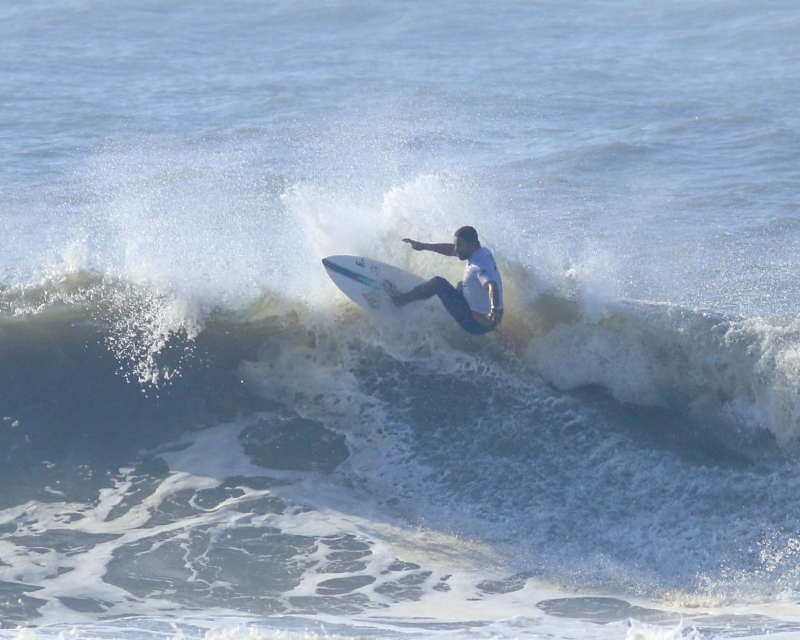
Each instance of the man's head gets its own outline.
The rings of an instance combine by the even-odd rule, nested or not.
[[[461,260],[467,260],[481,246],[478,237],[477,231],[472,226],[462,226],[454,233],[454,247],[457,257]]]

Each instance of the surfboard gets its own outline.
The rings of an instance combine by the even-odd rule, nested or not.
[[[421,278],[397,267],[363,257],[344,255],[324,257],[322,263],[329,276],[341,291],[369,313],[382,317],[396,317],[399,310],[391,301],[387,288],[394,286],[399,292],[405,292],[425,281]]]

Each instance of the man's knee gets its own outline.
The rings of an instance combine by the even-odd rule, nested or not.
[[[452,286],[446,279],[441,276],[435,276],[428,281],[434,294],[441,296],[442,294],[446,295],[453,290]]]

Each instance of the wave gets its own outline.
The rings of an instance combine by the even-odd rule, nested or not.
[[[728,316],[705,310],[692,310],[671,305],[618,300],[599,309],[575,310],[573,319],[554,323],[526,348],[526,356],[542,375],[562,389],[574,389],[588,385],[600,385],[621,402],[644,406],[667,406],[693,416],[728,441],[741,437],[748,439],[769,433],[778,445],[788,452],[796,453],[799,423],[800,380],[798,376],[800,335],[800,323],[794,320],[771,320]],[[542,303],[545,307],[564,308],[565,300],[556,298]]]
[[[769,465],[770,460],[793,455],[796,393],[792,376],[797,328],[790,322],[729,317],[707,311],[629,300],[593,300],[568,283],[548,288],[522,267],[504,264],[508,312],[501,331],[482,339],[463,334],[434,301],[416,306],[397,324],[378,323],[342,298],[315,307],[271,292],[240,308],[181,304],[165,291],[86,273],[41,287],[3,290],[0,323],[0,438],[4,459],[0,472],[0,531],[27,531],[40,523],[47,530],[75,529],[82,536],[136,529],[135,544],[121,539],[104,579],[143,598],[158,598],[165,580],[181,593],[176,602],[206,607],[217,595],[169,575],[185,572],[180,531],[213,524],[220,508],[246,515],[251,507],[266,523],[276,508],[287,532],[302,526],[304,508],[360,514],[359,495],[372,495],[373,507],[440,534],[491,546],[506,559],[514,585],[535,577],[555,581],[572,590],[635,593],[682,603],[776,600],[796,594],[792,500],[798,481],[793,466]],[[270,480],[243,479],[232,455],[247,456]],[[262,579],[232,590],[231,607],[242,598],[255,607]],[[307,478],[294,488],[285,473],[332,474],[334,487]],[[293,610],[292,599],[276,595],[264,611]],[[55,503],[52,511],[28,512],[30,503]],[[363,607],[368,600],[351,599],[335,606]],[[364,584],[355,567],[347,583]],[[734,554],[747,540],[751,552]],[[763,505],[765,491],[777,498]]]
[[[769,434],[786,453],[795,454],[800,438],[800,321],[738,317],[662,303],[592,298],[567,279],[558,286],[546,288],[530,271],[513,264],[505,264],[508,312],[502,329],[489,339],[475,340],[462,335],[434,305],[402,326],[381,327],[340,297],[316,307],[269,292],[243,307],[227,308],[186,301],[168,291],[83,272],[39,287],[9,287],[0,293],[0,335],[6,371],[27,371],[14,376],[18,387],[46,392],[47,382],[57,387],[59,378],[88,381],[120,380],[134,384],[142,395],[163,395],[168,387],[206,387],[196,376],[233,372],[244,362],[266,361],[296,371],[299,379],[310,374],[308,352],[276,355],[276,344],[288,341],[286,335],[315,344],[320,335],[336,345],[338,364],[366,347],[384,350],[399,359],[424,359],[458,375],[465,356],[499,368],[519,382],[538,377],[563,392],[599,386],[624,406],[665,407],[691,416],[728,442]]]

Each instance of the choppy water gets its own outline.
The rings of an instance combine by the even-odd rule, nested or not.
[[[337,637],[711,638],[800,636],[800,519],[796,507],[800,481],[800,289],[797,285],[800,13],[790,2],[730,2],[442,3],[280,2],[7,3],[0,8],[0,230],[0,638],[298,638]],[[365,254],[425,276],[459,277],[459,262],[408,250],[401,237],[445,242],[461,224],[474,224],[501,264],[507,309],[502,331],[482,339],[464,335],[434,302],[408,307],[394,324],[368,318],[336,290],[319,263],[325,254]]]

